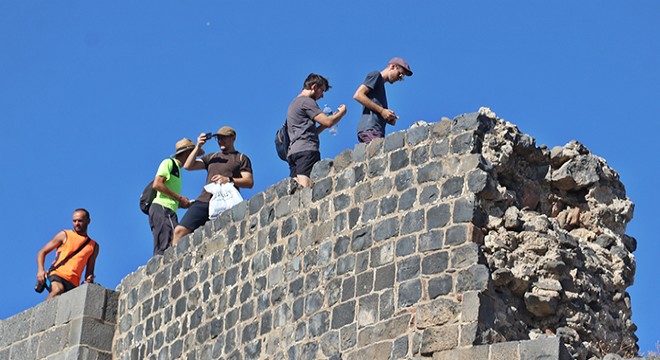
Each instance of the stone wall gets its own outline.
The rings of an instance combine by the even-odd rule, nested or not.
[[[624,225],[632,217],[632,207],[615,173],[601,160],[574,143],[552,151],[535,147],[534,140],[486,109],[454,119],[416,126],[365,146],[361,144],[315,166],[313,189],[298,189],[287,178],[215,219],[122,281],[113,353],[117,359],[178,357],[244,359],[260,358],[287,359],[442,358],[453,351],[506,341],[561,339],[577,358],[603,354],[597,344],[617,334],[634,346],[634,330],[625,288],[631,284],[635,266]],[[599,272],[614,278],[585,296],[584,287],[598,285]],[[588,218],[602,219],[592,237],[583,231]],[[586,251],[605,241],[618,253]],[[592,327],[577,326],[584,313],[592,317]],[[591,297],[607,300],[607,308],[597,309]],[[573,160],[585,166],[564,170]],[[587,165],[578,155],[594,159],[595,165]],[[614,258],[626,267],[608,267]],[[596,195],[586,196],[594,186]]]
[[[88,284],[77,288],[0,322],[0,359],[24,360],[105,359],[111,359],[112,339],[115,327],[118,293],[94,284]]]
[[[112,359],[476,359],[589,359],[613,353],[631,357],[637,350],[627,287],[633,283],[635,240],[624,233],[634,209],[616,172],[576,141],[557,148],[537,147],[533,139],[484,107],[477,112],[430,124],[422,123],[367,145],[361,144],[313,167],[314,188],[300,189],[288,178],[222,214],[122,280],[115,293],[91,294],[97,287],[84,287],[0,323],[0,358],[106,358],[112,341]],[[81,291],[88,291],[82,298],[104,299],[103,313],[87,315],[88,306],[75,306],[68,316],[64,301],[80,298]],[[75,334],[94,335],[73,350]],[[99,329],[92,328],[73,313],[88,316]]]

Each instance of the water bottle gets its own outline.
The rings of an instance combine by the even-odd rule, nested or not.
[[[331,108],[326,104],[325,103],[323,110],[323,111],[326,116],[332,116],[333,114],[333,112]],[[329,129],[329,133],[333,136],[336,136],[338,132],[338,127],[336,124]]]

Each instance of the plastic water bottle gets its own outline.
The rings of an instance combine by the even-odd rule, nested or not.
[[[323,110],[323,111],[326,116],[332,116],[333,114],[333,112],[331,108],[326,104],[325,103]],[[329,129],[329,133],[333,136],[336,136],[338,132],[338,127],[336,124]]]

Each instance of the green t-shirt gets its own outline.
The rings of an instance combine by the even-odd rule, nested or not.
[[[182,186],[181,176],[181,169],[175,159],[165,159],[160,164],[157,171],[156,176],[161,176],[165,178],[165,185],[176,194],[180,194]],[[170,209],[176,212],[178,208],[178,201],[175,200],[157,190],[156,196],[153,202]],[[176,166],[176,169],[173,171],[172,166]]]

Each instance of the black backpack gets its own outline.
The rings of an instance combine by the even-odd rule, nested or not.
[[[151,180],[145,187],[140,197],[140,209],[144,214],[149,215],[149,209],[152,203],[156,196],[157,191],[153,187],[153,180]],[[174,175],[178,177],[179,175],[179,171],[178,167],[175,162],[174,159],[170,158],[173,164],[170,174]]]
[[[287,161],[288,150],[290,141],[287,129],[287,123],[285,119],[284,125],[276,131],[275,144],[276,151],[278,155],[283,161]]]

